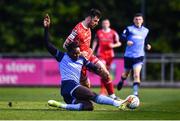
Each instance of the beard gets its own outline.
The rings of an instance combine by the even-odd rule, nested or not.
[[[95,25],[93,25],[89,24],[89,28],[93,29],[97,26]]]

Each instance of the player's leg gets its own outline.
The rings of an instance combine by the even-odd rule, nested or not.
[[[101,62],[103,62],[103,63],[106,67],[106,69],[110,72],[111,65],[112,63],[113,57],[99,57]],[[107,91],[103,80],[101,77],[101,89],[100,94],[107,95]],[[112,81],[112,78],[111,79]]]
[[[127,78],[131,72],[131,69],[125,69],[121,76],[121,79],[117,85],[117,90],[121,90],[124,84],[124,82]]]
[[[133,73],[134,71],[133,78],[134,78],[133,81],[133,94],[137,96],[138,96],[138,92],[140,84],[140,73],[142,68],[142,64],[140,63],[133,66]]]
[[[91,101],[85,100],[77,100],[73,102],[75,103],[69,104],[60,102],[53,100],[49,100],[48,103],[48,105],[53,107],[62,108],[68,110],[76,110],[81,111],[82,110],[91,111],[95,108],[93,108],[93,103]]]
[[[138,92],[141,80],[140,79],[140,75],[143,63],[143,61],[144,57],[139,57],[134,59],[133,68],[133,73],[134,71],[133,78],[133,94],[137,96],[138,96]]]
[[[84,65],[81,71],[80,84],[88,88],[90,88],[90,81],[88,77],[87,76],[87,70],[85,66]]]
[[[120,105],[120,102],[114,101],[113,99],[106,96],[100,95],[98,95],[90,90],[90,89],[83,86],[78,86],[80,87],[76,88],[72,94],[72,96],[76,98],[77,101],[74,101],[80,103],[78,102],[79,100],[83,101],[81,100],[87,101],[91,100],[99,104],[113,105],[117,107]],[[82,104],[82,110],[87,110],[89,106],[87,105]]]
[[[74,104],[75,100],[76,100],[75,97],[72,96],[73,91],[81,85],[72,80],[65,80],[67,81],[62,81],[61,88],[61,94],[63,97],[63,98],[66,103],[59,102],[54,100],[49,100],[48,103],[49,106],[61,108],[68,110],[82,110],[83,105],[82,103],[78,103]]]
[[[102,82],[103,82],[110,97],[114,99],[118,99],[119,98],[115,95],[114,91],[114,87],[110,77],[109,71],[107,70],[105,65],[100,61],[100,60],[95,63],[95,64],[101,68],[102,68],[103,72],[102,70],[102,73],[98,74],[101,76],[102,80]]]
[[[70,104],[64,103],[57,101],[53,100],[49,100],[48,103],[49,106],[60,108],[68,110],[80,110],[78,111],[82,110],[83,105],[80,103],[74,104]]]
[[[101,79],[100,86],[100,94],[103,95],[107,95],[107,91],[105,86],[102,80]]]
[[[130,103],[131,99],[128,98],[124,100],[118,101],[106,96],[102,95],[98,95],[90,90],[90,89],[83,86],[78,86],[80,87],[76,88],[72,94],[72,96],[76,98],[77,102],[80,103],[78,102],[79,100],[83,101],[81,100],[87,101],[91,100],[99,104],[111,105],[116,107],[120,107],[122,109],[126,107],[126,105]],[[82,110],[88,110],[86,109],[90,110],[92,108],[90,107],[89,109],[89,106],[84,104],[81,105],[83,105],[82,108],[83,106]]]
[[[107,95],[107,91],[104,84],[103,79],[101,77],[100,86],[100,94],[105,95]],[[103,62],[106,66],[106,61],[100,57],[101,62]]]
[[[118,107],[119,109],[126,110],[127,106],[127,105],[131,103],[132,99],[131,97],[128,97],[124,100],[120,99],[122,100],[115,100],[111,98],[104,95],[97,95],[96,98],[95,97],[93,101],[99,104],[111,105],[115,107]]]
[[[93,103],[89,100],[76,100],[74,104],[82,104],[81,109],[83,111],[92,111],[94,108]]]
[[[99,104],[103,104],[110,105],[117,107],[119,107],[121,109],[125,109],[128,104],[131,103],[131,99],[127,99],[127,98],[124,100],[118,101],[106,96],[100,95],[98,95],[90,90],[90,89],[83,86],[78,86],[74,88],[70,91],[70,93],[68,89],[62,90],[63,95],[62,95],[66,103],[67,104],[63,103],[53,100],[49,100],[48,103],[51,106],[61,108],[68,110],[80,110],[78,111],[85,110],[93,110],[93,105],[90,100],[91,100]],[[67,91],[65,94],[64,91]]]
[[[124,57],[124,71],[121,76],[121,80],[119,82],[117,86],[117,90],[121,90],[123,86],[124,82],[127,78],[131,72],[132,66],[132,59],[130,58]]]

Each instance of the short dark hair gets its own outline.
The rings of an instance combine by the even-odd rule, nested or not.
[[[136,17],[143,17],[143,14],[141,13],[137,13],[133,16]]]
[[[101,18],[101,14],[100,10],[92,8],[89,12],[88,15],[89,17],[90,15],[92,19],[93,18],[96,16],[99,18]]]
[[[77,42],[73,42],[69,43],[66,47],[68,49],[66,50],[70,52],[74,50],[74,49],[79,47],[79,43]]]

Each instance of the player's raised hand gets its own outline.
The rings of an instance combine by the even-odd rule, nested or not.
[[[46,14],[46,16],[44,17],[44,21],[43,24],[44,22],[44,27],[49,27],[50,25],[50,18],[48,14]]]

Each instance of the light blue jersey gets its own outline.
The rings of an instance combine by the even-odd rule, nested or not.
[[[80,83],[80,78],[81,74],[82,66],[84,66],[88,69],[92,69],[96,74],[97,72],[97,67],[89,61],[87,60],[82,56],[80,56],[77,60],[73,60],[69,57],[67,53],[63,53],[59,51],[57,51],[57,54],[55,56],[57,60],[59,63],[59,65],[60,73],[62,81],[68,80],[72,80],[78,83],[79,85]]]
[[[82,58],[77,58],[79,59],[75,61],[73,60],[65,53],[62,59],[59,63],[60,72],[62,80],[62,81],[65,80],[73,80],[77,82],[78,83],[79,83],[81,72],[84,61],[84,59]]]
[[[144,49],[145,41],[147,40],[145,40],[149,31],[148,29],[143,26],[139,28],[134,25],[130,26],[128,26],[123,32],[122,36],[126,41],[130,40],[128,41],[133,41],[133,45],[132,46],[128,46],[127,44],[124,56],[126,57],[135,58],[140,57],[145,55]]]

